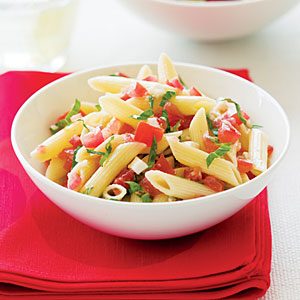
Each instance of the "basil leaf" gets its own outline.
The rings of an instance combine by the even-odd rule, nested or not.
[[[90,130],[85,123],[83,119],[81,119],[77,120],[83,122],[83,127],[87,129],[89,133]]]
[[[176,132],[174,131],[178,131],[180,126],[181,126],[181,121],[179,121],[181,120],[177,121],[175,125],[171,128],[171,131]]]
[[[101,111],[101,106],[98,104],[95,105],[95,106],[98,111]]]
[[[214,159],[219,158],[223,156],[228,152],[229,152],[231,148],[229,144],[224,143],[226,144],[221,144],[219,148],[215,151],[211,153],[207,156],[206,161],[207,167],[209,167],[213,161]]]
[[[151,168],[152,168],[155,163],[155,159],[157,154],[156,155],[157,146],[157,142],[155,137],[154,136],[150,150],[148,162],[148,167]]]
[[[105,148],[106,152],[105,152],[100,160],[100,164],[102,167],[104,163],[108,158],[112,151],[112,147],[111,142],[114,138],[114,137],[113,135],[107,144],[106,144]]]
[[[162,116],[166,121],[167,126],[166,130],[166,134],[167,133],[171,132],[171,128],[169,119],[168,114],[168,112],[167,111],[163,109],[162,112]]]
[[[77,153],[82,146],[78,146],[74,151],[72,161],[72,169],[77,165],[76,158]]]
[[[88,149],[86,149],[88,153],[92,154],[101,155],[105,155],[105,152],[97,151],[95,151],[91,149],[86,148]]]
[[[153,111],[154,105],[154,98],[151,94],[148,98],[151,110],[152,109]]]
[[[138,115],[132,115],[131,118],[133,118],[137,120],[146,120],[150,117],[154,115],[153,110],[151,108]]]
[[[75,102],[73,106],[67,115],[66,114],[65,120],[68,120],[66,121],[71,122],[70,118],[74,115],[78,114],[80,111],[81,106],[81,102],[77,99],[75,99]]]
[[[179,82],[186,88],[187,88],[187,86],[180,75],[178,75]]]
[[[263,128],[263,126],[255,124],[254,124],[250,127],[253,129],[257,128],[258,129]]]
[[[162,99],[160,103],[160,106],[163,107],[170,99],[176,95],[176,92],[172,91],[167,91],[162,97]]]
[[[235,105],[237,112],[237,114],[239,118],[243,124],[247,125],[247,121],[243,116],[240,106],[240,105],[231,99],[230,98],[226,98],[221,101],[226,101],[230,103],[233,103]]]
[[[142,191],[142,187],[137,183],[133,181],[125,181],[129,186],[129,190],[130,194],[132,194],[138,191]]]
[[[209,130],[213,133],[214,136],[218,136],[218,129],[213,126],[213,123],[208,114],[207,113],[206,117]]]
[[[147,193],[146,193],[140,197],[143,203],[144,202],[152,202],[153,200],[149,194]]]

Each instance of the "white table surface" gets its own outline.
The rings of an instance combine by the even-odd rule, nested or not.
[[[264,299],[300,299],[300,161],[299,157],[300,147],[300,54],[300,5],[272,25],[255,36],[235,41],[213,44],[203,44],[191,41],[175,36],[144,22],[128,11],[115,0],[85,0],[81,2],[72,42],[69,58],[62,71],[72,71],[99,65],[119,63],[133,61],[156,60],[162,51],[167,52],[174,60],[220,67],[237,68],[249,68],[252,76],[256,83],[268,91],[279,101],[286,111],[290,119],[292,132],[290,149],[278,175],[269,186],[269,201],[273,235],[273,241],[272,280],[270,289]]]

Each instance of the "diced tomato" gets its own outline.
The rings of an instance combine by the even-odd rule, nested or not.
[[[81,110],[78,112],[84,117],[86,114]]]
[[[76,135],[74,135],[69,141],[70,144],[75,148],[76,148],[82,145],[80,137]]]
[[[175,88],[180,89],[178,90],[183,90],[184,88],[184,86],[183,86],[178,78],[175,78],[171,80],[172,81],[167,80],[166,84]]]
[[[239,139],[241,135],[239,131],[229,122],[225,120],[222,123],[221,127],[218,130],[218,137],[220,142],[223,143],[234,143]]]
[[[125,182],[128,181],[133,181],[134,179],[134,174],[135,174],[133,170],[126,168],[125,168],[118,174],[114,181],[114,184],[118,184],[126,188],[127,190],[129,187],[129,185]]]
[[[124,73],[120,72],[116,72],[114,75],[122,77],[129,78],[129,76]]]
[[[193,96],[202,96],[202,95],[195,87],[191,87],[189,93],[190,91],[190,95]]]
[[[154,137],[155,137],[157,142],[158,142],[162,139],[164,132],[165,131],[161,128],[153,126],[143,121],[138,124],[135,135],[134,140],[138,142],[144,143],[149,147],[151,147]]]
[[[231,116],[231,117],[235,119],[237,125],[241,125],[243,123],[240,119],[237,113],[236,113]],[[242,112],[243,119],[244,117],[247,121],[250,117],[244,112]]]
[[[113,118],[106,126],[107,127],[103,128],[102,133],[104,140],[113,135],[114,134],[118,134],[123,125],[121,121],[117,119]]]
[[[153,197],[160,194],[162,193],[154,187],[147,179],[145,176],[139,183],[145,191],[146,192],[148,193]]]
[[[67,117],[68,111],[64,113],[58,117],[57,116],[56,120],[53,122],[56,123],[61,120],[65,119],[66,115]]]
[[[215,144],[212,140],[211,142],[211,137],[207,134],[206,133],[203,137],[204,144],[206,152],[210,153],[215,151],[217,150],[219,146]]]
[[[82,136],[81,139],[82,144],[87,148],[94,148],[101,144],[104,140],[100,127],[98,127],[93,130]]]
[[[161,128],[165,130],[166,130],[167,126],[167,123],[165,119],[161,117],[157,118],[157,121]]]
[[[123,134],[122,135],[123,139],[126,143],[131,142],[135,141],[134,140],[134,135],[129,133],[125,133]]]
[[[253,163],[248,160],[241,158],[237,158],[238,169],[240,172],[241,173],[246,173],[250,171],[251,171],[252,167],[253,167]]]
[[[184,117],[179,111],[175,104],[171,103],[172,102],[168,102],[164,105],[164,109],[167,111],[169,120],[170,121],[170,125],[173,126],[179,121],[181,121]]]
[[[118,133],[121,134],[129,133],[133,133],[135,129],[131,126],[125,123],[120,127],[120,128]]]
[[[179,130],[183,130],[189,128],[191,122],[193,118],[192,114],[191,116],[184,116],[182,120],[181,119],[181,124],[179,128]]]
[[[70,171],[72,167],[73,158],[74,154],[74,148],[67,148],[63,150],[57,156],[65,161],[64,165],[64,169],[68,171]]]
[[[274,150],[274,147],[272,145],[268,145],[267,152],[268,150],[268,156],[271,156]]]
[[[203,184],[215,191],[218,192],[219,192],[223,191],[225,186],[224,182],[223,182],[215,177],[208,175],[210,176],[206,176],[203,181]]]
[[[82,180],[79,174],[75,172],[72,172],[68,174],[68,176],[67,187],[72,190],[74,190],[78,188],[82,181]]]
[[[193,168],[185,168],[184,171],[184,178],[197,182],[201,181],[202,179],[202,173],[200,168],[195,167]]]
[[[49,166],[50,162],[50,160],[48,160],[44,162],[45,167],[47,168]]]
[[[130,98],[135,97],[143,97],[147,95],[148,93],[147,89],[140,84],[141,83],[136,82],[130,86],[124,93],[121,98],[121,99],[126,101],[127,100]]]
[[[256,176],[251,172],[247,172],[247,175],[250,180],[254,179]]]
[[[146,77],[142,80],[146,81],[157,82],[158,80],[156,76],[151,75]]]
[[[174,169],[172,167],[168,161],[162,153],[159,158],[155,164],[152,169],[155,170],[159,170],[166,173],[174,175],[175,173]]]

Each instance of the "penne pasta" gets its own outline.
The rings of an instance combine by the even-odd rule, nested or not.
[[[98,109],[96,107],[97,103],[88,102],[82,101],[84,102],[81,102],[80,110],[86,115],[87,115],[93,112],[98,112]]]
[[[239,130],[241,134],[240,140],[243,151],[244,151],[248,152],[249,148],[249,142],[250,136],[249,138],[250,130],[251,129],[247,128],[244,124],[241,124],[239,128]]]
[[[153,74],[151,68],[147,65],[143,65],[145,66],[142,66],[137,75],[137,80],[142,80],[149,76],[152,76]]]
[[[179,142],[177,138],[169,137],[168,141],[173,154],[176,160],[185,165],[191,167],[200,167],[203,172],[210,175],[214,176],[219,179],[233,186],[236,186],[242,183],[241,177],[238,171],[234,165],[228,161],[220,158],[216,158],[208,168],[207,166],[206,159],[208,155],[206,152],[189,146]]]
[[[210,98],[202,96],[177,96],[170,99],[171,103],[175,104],[178,109],[182,114],[187,115],[195,115],[200,108],[203,107],[207,113],[208,112],[214,107],[216,101]]]
[[[182,199],[187,199],[196,198],[196,197],[209,195],[215,193],[214,191],[202,184],[186,179],[155,170],[156,171],[152,171],[154,170],[146,172],[145,176],[154,187],[166,195]]]
[[[103,167],[99,167],[98,169],[86,183],[81,190],[82,193],[87,193],[90,195],[98,197],[101,196],[106,187],[110,184],[121,171],[145,148],[144,144],[136,142],[132,142],[119,145],[108,159],[106,163]]]
[[[51,180],[57,183],[60,183],[62,179],[63,177],[64,179],[68,172],[68,171],[64,166],[66,161],[58,157],[56,157],[52,159],[51,160],[46,170],[45,176]]]
[[[167,81],[178,77],[178,75],[172,61],[169,57],[169,56],[164,53],[162,53],[159,58],[158,65],[158,76],[159,82],[163,83],[167,82]]]
[[[193,141],[199,144],[201,150],[205,150],[205,146],[203,138],[204,134],[208,133],[208,126],[207,122],[205,109],[202,107],[197,112],[193,118],[190,125],[189,129],[189,133],[192,141]]]

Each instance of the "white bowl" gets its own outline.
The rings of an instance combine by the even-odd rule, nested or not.
[[[286,115],[274,98],[257,86],[241,78],[220,70],[202,66],[186,64],[176,64],[177,70],[187,84],[197,86],[207,94],[213,97],[223,96],[232,98],[239,102],[252,117],[256,124],[262,124],[275,150],[272,165],[267,171],[250,182],[224,192],[202,198],[175,202],[159,203],[135,203],[106,200],[78,193],[67,189],[49,180],[43,175],[44,169],[43,165],[33,160],[30,156],[30,152],[40,143],[49,136],[49,125],[56,116],[67,110],[76,98],[86,101],[97,101],[99,94],[91,89],[86,82],[89,78],[98,75],[106,75],[119,71],[135,76],[142,64],[130,64],[117,66],[103,67],[72,74],[56,81],[46,86],[30,97],[20,109],[15,117],[12,128],[12,142],[15,153],[26,171],[38,188],[55,204],[75,218],[97,229],[119,236],[140,239],[161,239],[177,237],[200,231],[221,222],[241,209],[267,185],[278,168],[279,164],[286,152],[289,141],[289,125]],[[154,69],[156,65],[150,64]]]
[[[300,1],[296,0],[247,0],[225,1],[208,2],[196,1],[164,0],[121,0],[120,2],[151,23],[178,34],[191,39],[209,41],[217,41],[237,38],[251,34],[262,28],[286,12],[294,5]]]

